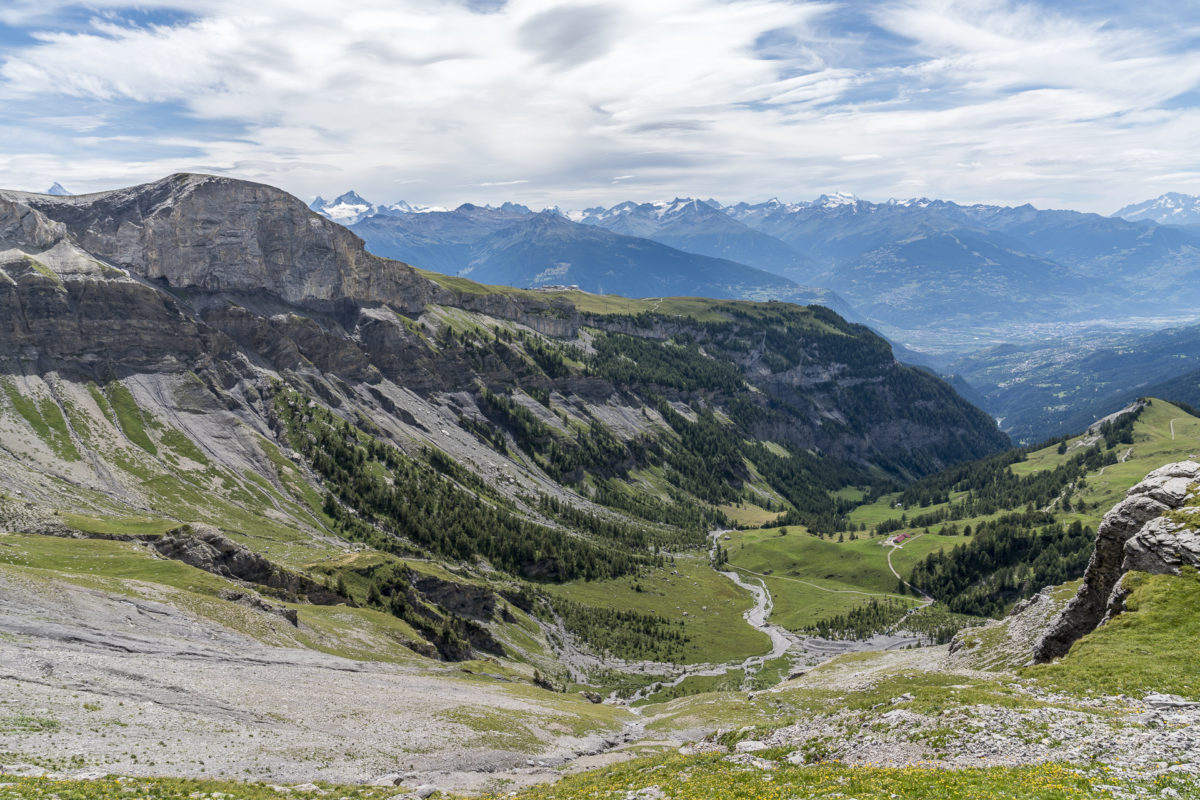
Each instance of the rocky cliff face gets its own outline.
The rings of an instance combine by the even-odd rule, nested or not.
[[[279,369],[317,369],[357,381],[378,381],[381,369],[395,377],[419,355],[412,350],[418,340],[396,315],[420,316],[432,303],[447,304],[525,325],[547,336],[573,337],[581,317],[568,303],[483,293],[455,295],[423,277],[406,264],[372,256],[353,233],[310,211],[300,200],[272,187],[211,176],[178,174],[156,182],[115,191],[72,197],[0,192],[0,355],[37,372],[63,370],[95,377],[108,372],[201,370],[214,361],[230,361],[240,347],[254,361]]]
[[[362,241],[344,228],[310,211],[299,199],[268,186],[212,176],[177,174],[157,182],[115,191],[71,197],[6,193],[10,205],[23,206],[56,221],[47,232],[35,229],[30,233],[70,234],[81,248],[142,278],[165,281],[171,288],[229,292],[269,292],[291,303],[306,304],[344,300],[387,304],[417,312],[439,292],[405,264],[366,254]]]
[[[1037,662],[1045,662],[1065,655],[1075,641],[1091,631],[1105,619],[1120,612],[1125,594],[1120,584],[1123,575],[1132,570],[1161,574],[1179,574],[1181,565],[1200,566],[1200,534],[1190,526],[1163,516],[1178,510],[1187,511],[1189,502],[1196,498],[1196,482],[1200,477],[1200,463],[1186,461],[1165,466],[1154,471],[1127,493],[1127,497],[1105,515],[1098,529],[1095,549],[1078,593],[1052,622],[1034,646],[1033,658]]]

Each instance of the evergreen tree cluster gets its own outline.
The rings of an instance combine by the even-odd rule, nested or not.
[[[483,388],[481,392],[482,410],[511,433],[519,448],[558,482],[579,485],[583,480],[585,472],[604,477],[615,475],[625,476],[631,468],[648,462],[655,445],[638,437],[622,443],[601,421],[593,419],[587,428],[576,427],[572,434],[561,434],[540,420],[527,408],[510,397]],[[484,441],[495,446],[504,439],[496,428],[481,421],[469,423],[471,429]],[[501,452],[507,452],[507,446],[495,447]]]
[[[889,630],[907,614],[910,606],[902,601],[890,598],[872,598],[867,603],[857,607],[848,612],[823,619],[805,629],[806,633],[828,639],[843,640],[861,640]]]
[[[690,534],[688,543],[697,544],[703,543],[703,533],[714,528],[730,526],[729,519],[720,511],[700,503],[673,485],[667,484],[665,489],[670,499],[664,500],[651,493],[635,489],[614,477],[598,481],[593,496],[595,502],[606,507],[620,510],[650,522],[677,527]]]
[[[962,629],[982,624],[988,621],[986,618],[950,612],[943,604],[934,604],[916,610],[904,619],[902,627],[904,631],[924,635],[928,644],[946,644]]]
[[[276,410],[286,425],[290,442],[323,478],[329,493],[323,508],[345,533],[391,553],[405,549],[398,536],[447,558],[466,562],[480,555],[502,570],[531,579],[554,581],[616,577],[655,562],[654,558],[533,523],[496,501],[490,502],[456,482],[478,480],[447,458],[434,459],[456,479],[378,439],[291,391],[277,394]]]
[[[398,563],[374,565],[365,572],[368,585],[365,602],[368,607],[387,612],[406,622],[436,647],[440,656],[445,660],[460,661],[473,657],[472,639],[481,640],[491,645],[488,649],[497,655],[503,655],[502,650],[497,652],[494,641],[482,626],[457,614],[436,609],[422,599],[411,585],[409,570]]]
[[[1018,449],[957,467],[922,480],[908,487],[897,501],[906,508],[920,507],[934,503],[948,503],[951,492],[967,492],[966,497],[928,513],[907,517],[907,527],[926,527],[950,520],[958,520],[1017,508],[1038,509],[1048,506],[1091,472],[1116,462],[1116,455],[1096,444],[1075,455],[1058,467],[1021,476],[1013,472],[1009,466],[1024,459],[1025,452]],[[875,528],[877,534],[890,532],[886,521]]]
[[[1059,584],[1082,575],[1094,546],[1094,530],[1076,521],[1065,527],[1051,515],[1037,510],[1009,514],[978,524],[973,538],[951,549],[931,554],[914,566],[909,582],[946,604],[951,612],[976,616],[999,617],[1017,600],[1031,596],[1045,586]]]
[[[617,333],[599,333],[593,341],[595,351],[587,361],[587,374],[605,378],[618,387],[632,387],[643,391],[667,388],[688,392],[699,391],[733,393],[741,390],[745,381],[735,362],[706,356],[687,336],[678,336],[673,340],[659,341]]]
[[[697,411],[695,420],[690,420],[678,412],[661,396],[653,399],[659,413],[678,436],[678,441],[667,446],[664,458],[667,478],[670,483],[699,498],[714,504],[731,502],[737,499],[744,481],[750,477],[742,457],[742,442],[733,429],[719,421],[710,407],[703,406]]]
[[[643,659],[675,663],[682,661],[685,646],[691,639],[685,634],[682,620],[670,620],[657,614],[584,605],[550,594],[548,600],[553,610],[562,620],[566,629],[604,657],[612,656],[629,660]]]
[[[697,529],[689,530],[679,527],[652,527],[633,525],[611,516],[594,513],[548,495],[542,495],[537,504],[538,510],[549,518],[553,519],[574,530],[584,531],[606,542],[617,542],[626,547],[640,551],[693,546],[703,542],[703,532]],[[662,558],[658,557],[652,562],[654,566],[663,566]]]
[[[567,397],[576,389],[566,382],[579,377],[603,378],[632,403],[654,406],[675,435],[652,431],[623,441],[596,419],[586,428],[564,418],[565,432],[496,386],[480,391],[480,406],[487,420],[462,420],[462,425],[499,452],[507,452],[506,432],[524,454],[556,480],[576,487],[605,486],[609,478],[627,479],[632,470],[661,467],[668,482],[694,504],[696,498],[716,507],[746,499],[746,484],[759,476],[784,500],[777,509],[788,513],[787,522],[830,533],[844,527],[849,503],[831,495],[847,485],[862,486],[873,495],[949,462],[978,457],[996,445],[979,437],[979,425],[949,389],[930,376],[895,363],[886,341],[826,310],[779,304],[714,303],[712,311],[727,318],[702,320],[649,313],[634,316],[600,315],[586,319],[592,328],[589,353],[533,334],[520,334],[521,355],[537,367],[538,377],[519,380],[524,390],[547,407],[555,386]],[[812,395],[839,409],[839,417],[822,417],[819,428],[829,438],[849,440],[881,419],[907,420],[937,431],[964,431],[932,447],[854,445],[833,456],[788,440],[798,419],[811,420]],[[596,499],[654,522],[668,522],[662,505],[633,503],[610,486],[594,493]],[[809,366],[819,367],[816,382],[762,376],[765,369],[774,375]],[[760,444],[763,439],[782,443],[786,456]],[[680,402],[689,406],[696,416],[678,413]],[[748,391],[748,375],[760,391]],[[691,526],[694,513],[679,523]],[[652,335],[630,335],[637,328]]]
[[[1121,414],[1114,419],[1106,421],[1099,426],[1099,434],[1104,438],[1106,449],[1112,450],[1119,444],[1133,444],[1133,426],[1146,406],[1150,404],[1150,400],[1144,400],[1142,404],[1133,410]]]

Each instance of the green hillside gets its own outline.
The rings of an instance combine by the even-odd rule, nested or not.
[[[1102,433],[1086,433],[1034,450],[1019,450],[945,472],[851,509],[846,529],[816,537],[799,525],[735,531],[722,544],[728,551],[729,566],[766,582],[775,602],[772,620],[792,630],[802,630],[826,618],[890,596],[916,605],[915,593],[903,588],[887,562],[908,581],[916,571],[922,579],[916,584],[949,604],[952,611],[997,616],[1011,603],[1042,588],[1080,575],[1090,553],[1093,535],[1101,516],[1150,471],[1164,464],[1200,455],[1200,419],[1163,400],[1152,400],[1108,443]],[[1027,534],[1033,537],[1031,549],[1012,553],[1007,569],[972,572],[972,562],[989,541]],[[938,576],[938,559],[944,557],[963,568],[968,581],[955,596],[938,595],[946,580]],[[1032,563],[1053,545],[1054,550],[1040,573]],[[940,493],[944,501],[902,504],[906,498],[937,498]],[[983,501],[993,505],[984,513],[971,513]],[[1040,491],[1044,499],[1034,506],[1029,499]],[[973,474],[981,489],[967,489]],[[988,536],[978,541],[980,525]]]

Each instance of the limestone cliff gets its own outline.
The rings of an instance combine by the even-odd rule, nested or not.
[[[1033,657],[1036,662],[1045,662],[1065,655],[1075,641],[1095,629],[1106,617],[1120,612],[1124,595],[1120,583],[1122,576],[1132,570],[1161,574],[1168,573],[1179,574],[1181,565],[1200,566],[1200,536],[1189,525],[1172,520],[1166,515],[1176,511],[1188,512],[1187,503],[1196,497],[1195,484],[1200,477],[1200,463],[1185,461],[1158,468],[1129,490],[1126,497],[1105,515],[1098,529],[1095,549],[1077,594],[1055,618],[1034,646]]]
[[[361,240],[346,229],[310,211],[299,199],[270,186],[214,176],[177,174],[156,182],[114,191],[66,197],[8,192],[0,195],[10,205],[23,206],[55,221],[44,231],[35,226],[30,232],[44,239],[69,233],[81,248],[140,277],[163,281],[172,288],[228,292],[268,292],[295,304],[345,300],[387,304],[417,312],[440,292],[406,264],[378,258],[366,252]]]

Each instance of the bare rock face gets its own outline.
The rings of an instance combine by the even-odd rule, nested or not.
[[[1098,529],[1095,550],[1086,570],[1083,583],[1075,597],[1053,621],[1034,647],[1033,660],[1039,664],[1065,655],[1075,641],[1096,628],[1110,611],[1110,599],[1115,599],[1121,577],[1131,569],[1157,573],[1178,573],[1181,563],[1200,563],[1200,539],[1194,531],[1178,531],[1174,523],[1160,518],[1167,512],[1183,507],[1190,495],[1190,488],[1200,477],[1200,464],[1191,460],[1168,465],[1153,471],[1141,482],[1129,490],[1126,497],[1105,515]]]
[[[152,543],[152,547],[163,556],[183,562],[200,569],[241,583],[268,587],[294,597],[306,596],[308,602],[319,605],[354,604],[352,602],[306,577],[282,569],[266,558],[231,540],[214,527],[198,524],[190,524],[174,529]]]
[[[153,183],[107,192],[70,197],[8,193],[8,197],[63,225],[83,249],[146,279],[163,279],[172,287],[226,292],[266,291],[292,303],[348,301],[385,303],[410,311],[419,311],[438,292],[433,284],[402,263],[379,258],[366,252],[361,240],[351,232],[310,211],[299,199],[270,186],[214,176],[177,174]]]
[[[1200,567],[1200,533],[1181,524],[1161,517],[1148,523],[1125,544],[1123,571],[1135,570],[1155,574],[1178,574],[1182,565]]]

